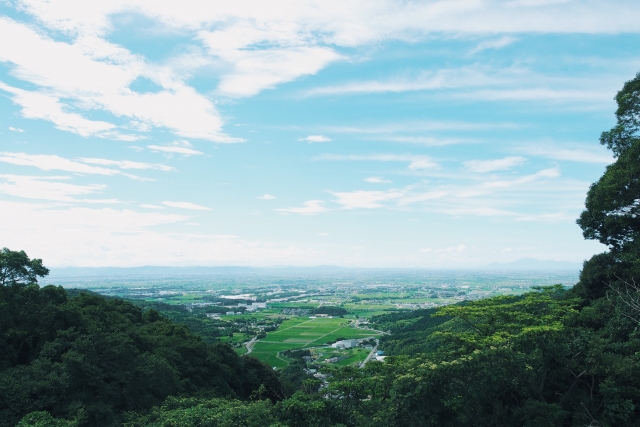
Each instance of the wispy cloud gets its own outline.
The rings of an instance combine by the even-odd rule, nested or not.
[[[176,169],[173,167],[161,164],[154,164],[148,163],[123,160],[115,161],[117,160],[112,160],[96,158],[81,158],[80,160],[85,163],[91,164],[95,164],[107,166],[114,166],[118,167],[122,169],[148,169],[164,171],[173,171]]]
[[[433,71],[420,71],[413,75],[403,75],[384,80],[354,81],[343,84],[313,88],[303,93],[304,96],[317,96],[380,93],[391,92],[391,93],[428,90],[436,90],[496,84],[499,82],[498,77],[473,68],[462,68],[458,69],[445,69]]]
[[[329,142],[333,139],[330,138],[322,135],[309,135],[309,136],[302,138],[299,139],[299,141],[306,141],[310,143]]]
[[[105,185],[99,184],[77,185],[64,182],[70,178],[65,176],[53,177],[43,177],[16,175],[0,175],[0,193],[22,198],[67,202],[100,203],[121,203],[117,200],[113,199],[88,199],[79,197],[87,196],[102,192],[106,189]]]
[[[532,174],[510,179],[494,179],[469,187],[457,192],[457,197],[475,197],[493,192],[500,189],[505,189],[537,181],[543,179],[549,179],[558,178],[560,175],[560,170],[557,168],[548,168]]]
[[[24,130],[19,128],[9,127],[8,129],[11,131],[22,133],[24,132]]]
[[[0,81],[0,90],[14,94],[12,100],[22,107],[22,116],[31,119],[43,119],[52,122],[58,129],[78,134],[85,137],[94,136],[105,138],[110,136],[117,140],[120,135],[114,132],[116,125],[103,121],[88,120],[79,114],[67,112],[63,110],[63,105],[57,97],[42,93],[24,90],[9,86]]]
[[[118,170],[93,166],[71,160],[55,155],[33,155],[25,153],[20,153],[4,152],[0,154],[0,162],[8,163],[16,165],[35,167],[45,171],[54,170],[58,170],[83,174],[113,175],[120,174]]]
[[[22,115],[27,118],[52,121],[59,129],[76,133],[82,136],[94,136],[130,140],[141,137],[129,132],[121,132],[132,127],[140,130],[158,128],[165,128],[180,136],[223,142],[239,142],[239,139],[230,137],[222,133],[222,120],[211,101],[187,85],[181,76],[167,67],[159,68],[147,63],[142,56],[133,54],[121,46],[110,43],[88,28],[92,25],[86,22],[71,42],[56,41],[45,36],[46,31],[36,31],[31,26],[6,18],[0,18],[0,39],[15,41],[0,45],[0,61],[12,63],[14,76],[37,88],[33,90],[25,90],[2,83],[0,89],[13,94],[13,101],[22,107]],[[161,89],[157,92],[139,93],[131,90],[129,86],[140,77],[152,80]],[[111,113],[111,121],[96,121],[85,118],[87,112],[97,110]],[[137,126],[117,125],[121,118],[128,119]],[[33,5],[28,10],[32,12],[38,8]]]
[[[205,153],[193,149],[193,145],[188,142],[189,141],[176,141],[168,145],[150,145],[146,147],[152,150],[174,154],[179,154],[187,156],[194,155],[201,155]]]
[[[30,15],[29,24],[6,18],[0,19],[0,39],[14,41],[0,45],[0,61],[11,64],[14,77],[36,89],[26,90],[4,85],[4,90],[11,92],[25,117],[51,121],[61,129],[84,135],[120,138],[140,138],[125,129],[136,128],[138,132],[163,127],[177,135],[220,142],[238,142],[242,140],[222,133],[223,119],[212,102],[188,84],[188,78],[202,69],[214,70],[218,83],[215,94],[236,97],[250,96],[284,83],[317,73],[332,63],[346,59],[339,49],[371,45],[383,41],[422,41],[434,33],[451,37],[508,34],[479,44],[475,51],[506,46],[519,33],[636,33],[640,13],[628,2],[541,2],[532,0],[512,2],[507,6],[497,1],[471,5],[467,2],[413,3],[375,2],[356,0],[347,5],[329,2],[321,4],[287,1],[275,10],[244,1],[225,4],[186,0],[179,3],[132,0],[108,2],[98,8],[94,3],[37,2],[20,2],[20,12]],[[501,79],[493,73],[478,73],[475,69],[420,71],[414,76],[399,76],[377,81],[353,82],[313,89],[307,94],[322,95],[348,93],[395,92],[482,85]],[[133,14],[144,16],[170,31],[187,35],[191,43],[166,61],[156,63],[108,40],[114,17]],[[138,93],[130,87],[139,79],[151,80],[158,88],[156,92]],[[534,94],[517,93],[494,92],[493,97],[535,98]],[[112,117],[102,121],[87,119],[88,113],[93,111],[107,112]],[[68,35],[67,41],[55,40],[44,35],[51,31]]]
[[[542,101],[565,102],[587,102],[604,103],[610,101],[612,89],[587,87],[576,89],[567,89],[547,87],[543,87],[523,88],[511,88],[489,89],[462,91],[451,95],[452,98],[473,99],[489,101]]]
[[[474,54],[484,50],[491,49],[499,49],[509,45],[513,43],[519,39],[512,36],[505,36],[495,39],[487,40],[480,42],[475,48],[470,51],[470,54]]]
[[[310,200],[303,203],[302,207],[292,207],[286,208],[276,209],[276,211],[284,214],[293,213],[303,215],[313,215],[324,212],[328,211],[328,209],[324,207],[324,201],[320,200]]]
[[[406,205],[414,203],[423,202],[442,198],[452,193],[451,191],[443,190],[432,190],[420,193],[414,193],[403,198],[399,200],[399,205]]]
[[[389,136],[387,137],[377,137],[372,139],[384,140],[387,141],[405,143],[428,146],[429,147],[445,146],[450,145],[475,142],[475,139],[463,138],[446,138],[427,136]]]
[[[519,156],[510,156],[502,159],[486,160],[474,160],[463,162],[466,169],[473,172],[484,173],[502,170],[507,170],[525,163],[526,159]]]
[[[380,177],[372,176],[373,177],[368,177],[363,180],[370,183],[391,183],[392,181],[381,178]]]
[[[175,208],[191,210],[208,211],[212,210],[213,209],[207,207],[196,204],[189,202],[181,202],[167,201],[163,201],[162,203],[163,205]]]
[[[408,168],[412,170],[439,169],[440,165],[428,156],[418,155],[379,154],[369,155],[345,155],[325,154],[317,158],[321,160],[348,161],[371,161],[394,162],[405,162],[409,163]]]
[[[413,134],[418,133],[434,131],[475,131],[505,129],[516,129],[522,127],[522,124],[518,123],[499,122],[495,123],[483,123],[463,121],[427,121],[407,121],[380,123],[367,123],[350,126],[324,126],[321,128],[333,133],[356,134],[394,134],[409,133]]]
[[[542,157],[557,160],[584,163],[609,164],[614,161],[612,154],[602,147],[595,146],[592,144],[587,145],[571,144],[561,146],[556,144],[551,144],[539,143],[537,144],[531,144],[523,146],[519,149],[530,155]]]
[[[120,175],[139,180],[148,180],[143,178],[123,172],[117,169],[108,168],[92,165],[111,166],[115,166],[122,169],[154,169],[164,171],[171,171],[175,169],[165,165],[144,163],[129,161],[119,161],[96,158],[82,158],[77,161],[68,159],[55,155],[36,155],[24,153],[6,152],[0,152],[0,162],[23,166],[29,166],[38,168],[46,171],[53,170],[57,170],[82,174],[90,174],[111,176],[112,175]]]
[[[266,193],[262,196],[258,196],[257,199],[264,200],[271,200],[275,199],[275,197],[269,194],[266,194]]]
[[[341,205],[345,209],[372,209],[382,207],[384,202],[400,198],[405,194],[405,192],[396,190],[382,191],[361,191],[343,192],[331,192],[336,198],[335,202]]]

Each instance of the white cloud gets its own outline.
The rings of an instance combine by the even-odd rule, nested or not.
[[[9,130],[16,132],[23,133],[24,131],[24,130],[19,128],[9,127]]]
[[[462,68],[458,69],[445,69],[434,71],[420,71],[415,75],[404,75],[385,80],[355,81],[339,85],[319,87],[305,91],[304,96],[348,94],[357,94],[416,91],[449,89],[453,88],[497,84],[503,81],[506,77],[504,71],[495,71],[491,74],[477,68]]]
[[[415,144],[427,146],[431,147],[440,146],[444,146],[465,143],[473,142],[474,140],[466,138],[441,138],[421,136],[391,136],[387,137],[379,137],[375,139],[395,142]]]
[[[146,147],[152,150],[164,152],[168,153],[186,155],[186,156],[193,155],[201,155],[205,153],[195,150],[191,144],[187,141],[182,141],[176,141],[169,145],[150,145]]]
[[[80,160],[85,163],[91,164],[95,164],[107,166],[116,166],[122,169],[148,169],[164,171],[172,171],[176,169],[173,167],[161,164],[154,164],[138,162],[131,161],[125,160],[120,161],[96,158],[81,158]]]
[[[367,182],[370,183],[391,183],[392,181],[381,178],[380,177],[372,176],[373,177],[368,177],[363,180]]]
[[[322,233],[317,233],[318,237],[319,236],[325,237],[330,235],[329,234],[325,232],[320,232]]]
[[[271,195],[265,193],[263,196],[258,196],[257,199],[266,200],[271,200],[275,199],[275,197]]]
[[[498,48],[507,44],[519,33],[637,33],[640,13],[631,0],[612,2],[593,0],[566,3],[544,0],[524,0],[510,3],[498,2],[437,1],[398,3],[392,0],[339,2],[305,2],[286,0],[279,2],[277,7],[253,0],[203,3],[199,0],[186,0],[179,2],[150,2],[146,0],[115,0],[107,2],[58,0],[21,0],[16,3],[20,11],[32,16],[28,25],[6,18],[0,19],[0,39],[13,41],[0,45],[0,61],[11,64],[13,76],[35,88],[29,91],[5,86],[14,96],[14,101],[23,107],[23,116],[52,121],[58,128],[87,136],[133,139],[141,136],[120,132],[131,127],[141,133],[160,126],[178,135],[220,142],[238,142],[242,140],[222,133],[223,120],[211,101],[186,83],[190,77],[204,70],[218,81],[217,94],[232,96],[250,96],[277,85],[319,72],[328,65],[344,58],[340,50],[392,40],[411,42],[424,40],[433,34],[455,37],[502,34],[510,35],[480,43],[476,49]],[[179,34],[192,41],[165,61],[153,62],[107,40],[110,33],[124,22],[134,23],[141,15],[153,21],[162,32]],[[468,78],[450,78],[445,70],[406,77],[400,76],[386,81],[354,82],[345,85],[318,89],[318,93],[341,93],[419,90],[468,84],[475,85],[492,76],[477,74],[472,70],[452,70],[457,77],[466,73]],[[524,89],[530,92],[494,92],[474,95],[529,99],[540,96],[540,89]],[[151,80],[160,89],[153,93],[138,93],[129,88],[139,77]],[[84,117],[87,111],[107,112],[113,116],[107,121],[94,121]],[[68,41],[59,41],[44,36],[51,31],[61,34]],[[575,99],[580,90],[570,95]],[[130,124],[119,124],[128,119]]]
[[[399,200],[399,205],[407,205],[413,203],[422,202],[439,199],[444,197],[450,194],[450,191],[442,190],[436,190],[415,194],[409,195]]]
[[[212,209],[207,207],[188,202],[179,202],[167,201],[163,201],[162,204],[166,206],[183,209],[194,210],[196,210],[207,211]]]
[[[456,191],[456,197],[475,197],[491,193],[495,191],[523,185],[545,179],[551,179],[560,177],[560,172],[558,168],[550,168],[539,171],[535,173],[512,179],[489,180],[480,184]]]
[[[471,54],[474,54],[484,50],[491,49],[499,49],[509,45],[518,40],[517,38],[510,36],[504,36],[499,38],[490,40],[486,40],[478,44],[475,48],[470,51]]]
[[[486,160],[473,160],[464,162],[466,169],[473,172],[484,173],[502,170],[507,170],[525,163],[526,159],[519,156],[510,156],[502,159]]]
[[[489,89],[467,91],[449,95],[453,98],[471,99],[487,101],[491,100],[536,101],[565,102],[592,102],[601,103],[608,102],[612,91],[608,88],[594,88],[591,83],[590,87],[586,87],[575,89],[566,89],[547,87],[519,88]]]
[[[437,162],[427,156],[417,155],[404,155],[390,154],[368,155],[343,155],[326,154],[317,158],[320,160],[336,160],[343,161],[347,160],[352,161],[371,161],[394,162],[409,162],[408,168],[412,170],[429,169],[439,169],[440,167]]]
[[[92,166],[82,163],[77,162],[55,155],[34,155],[23,153],[2,152],[0,155],[0,162],[24,166],[32,166],[46,171],[53,170],[60,170],[70,172],[85,174],[112,175],[120,174],[120,171],[106,168]]]
[[[138,206],[148,209],[153,209],[160,210],[164,209],[164,207],[156,205],[150,204],[141,204]]]
[[[465,131],[470,131],[500,129],[518,129],[521,125],[514,123],[481,123],[454,121],[427,121],[420,120],[414,121],[379,123],[373,123],[354,126],[326,126],[322,128],[333,133],[360,134],[389,134],[410,133],[430,131],[444,131],[448,130]],[[404,141],[398,140],[400,142],[415,142],[411,140]],[[417,144],[422,141],[416,140]]]
[[[284,213],[294,213],[302,215],[312,215],[328,211],[328,209],[323,206],[324,202],[320,200],[310,200],[303,203],[302,207],[296,207],[276,209],[277,212]]]
[[[217,90],[222,95],[243,97],[255,95],[264,90],[272,88],[279,84],[291,81],[302,76],[315,74],[330,63],[343,58],[332,49],[323,47],[290,47],[282,49],[267,49],[263,50],[247,49],[218,49],[207,36],[203,34],[203,41],[209,48],[209,53],[232,65],[230,71],[222,76]]]
[[[0,175],[0,193],[23,198],[58,201],[63,202],[111,203],[118,203],[118,201],[111,199],[107,200],[103,199],[78,199],[78,197],[90,195],[101,192],[106,189],[105,185],[98,184],[80,185],[71,184],[64,182],[69,177],[44,177],[13,175]]]
[[[47,120],[55,124],[58,129],[78,134],[85,137],[92,136],[105,137],[110,135],[108,131],[113,131],[116,127],[114,124],[102,121],[96,121],[88,120],[78,114],[63,111],[63,105],[57,97],[38,92],[28,91],[12,87],[0,82],[0,89],[13,94],[13,101],[22,107],[22,116],[26,118]]]
[[[345,209],[355,209],[357,208],[370,209],[383,207],[382,202],[397,199],[403,196],[406,192],[397,190],[381,191],[361,191],[343,192],[331,192],[337,198],[335,202],[341,205]]]
[[[83,136],[110,137],[131,140],[140,137],[118,133],[116,124],[103,121],[92,121],[83,117],[82,112],[93,110],[107,111],[117,118],[129,118],[140,129],[158,127],[168,128],[177,135],[221,142],[237,142],[241,140],[221,134],[222,121],[212,103],[183,82],[181,78],[169,69],[151,65],[140,56],[134,54],[93,34],[78,34],[71,43],[52,40],[25,25],[6,18],[0,18],[0,39],[14,41],[0,45],[0,62],[7,62],[13,65],[13,74],[20,79],[37,86],[36,90],[28,91],[2,84],[0,88],[15,95],[13,101],[23,107],[22,113],[25,117],[52,121],[60,129],[77,133]],[[138,93],[130,90],[128,86],[140,77],[145,77],[157,83],[162,90],[154,93]]]
[[[595,147],[592,145],[586,145],[584,146],[575,144],[568,148],[541,143],[539,144],[531,144],[520,148],[525,152],[530,155],[542,157],[557,160],[585,163],[609,164],[614,161],[612,154],[603,147]]]
[[[156,165],[125,161],[114,161],[103,159],[81,159],[83,163],[71,160],[55,155],[35,155],[23,153],[0,152],[0,162],[24,166],[32,166],[46,171],[53,170],[58,170],[82,174],[93,174],[110,176],[113,175],[121,175],[133,179],[144,181],[148,179],[125,173],[119,170],[94,166],[84,163],[89,163],[105,165],[114,165],[126,169],[149,169],[170,170],[167,166],[161,165]]]
[[[319,142],[328,142],[332,141],[332,139],[328,137],[321,135],[309,135],[309,136],[302,138],[299,139],[299,141],[306,141],[310,143]]]

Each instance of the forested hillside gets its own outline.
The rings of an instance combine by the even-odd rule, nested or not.
[[[36,270],[23,252],[12,252],[6,249],[1,252],[4,287],[0,286],[0,426],[13,426],[26,413],[45,410],[56,417],[76,419],[81,425],[112,425],[120,423],[126,411],[144,411],[162,403],[169,396],[223,397],[247,399],[262,386],[261,397],[275,399],[283,397],[283,391],[277,376],[270,367],[251,357],[240,357],[226,344],[209,345],[185,327],[171,322],[152,310],[144,312],[128,302],[84,293],[70,298],[63,288],[50,286],[41,288],[35,283],[35,274],[46,274],[46,270]],[[21,268],[25,273],[7,277],[7,273]]]
[[[611,149],[617,159],[590,189],[578,223],[587,239],[597,239],[610,249],[585,261],[579,282],[571,290],[558,286],[535,289],[521,296],[506,296],[453,305],[438,309],[390,314],[372,319],[376,327],[392,331],[380,344],[390,356],[383,362],[369,362],[363,370],[355,367],[327,368],[327,383],[305,378],[293,387],[285,378],[251,357],[238,357],[227,345],[209,345],[192,333],[149,310],[144,312],[127,302],[82,293],[70,299],[62,288],[37,286],[36,278],[47,273],[40,260],[29,260],[26,254],[4,250],[0,275],[0,416],[4,425],[38,426],[101,425],[152,426],[261,426],[316,427],[397,426],[401,427],[508,426],[528,427],[549,426],[640,426],[640,159],[640,73],[618,93],[617,126],[602,135],[601,142]]]

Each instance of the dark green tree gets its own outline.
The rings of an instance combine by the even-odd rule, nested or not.
[[[626,82],[623,87],[614,98],[618,105],[616,112],[617,124],[609,131],[603,132],[600,138],[601,144],[606,145],[616,156],[620,156],[624,151],[640,139],[638,133],[640,129],[640,71],[633,79]]]
[[[24,251],[12,251],[7,248],[3,248],[0,252],[0,286],[37,283],[37,277],[43,277],[49,274],[49,269],[43,266],[41,259],[35,259],[31,260]]]
[[[582,229],[585,238],[599,241],[609,247],[609,251],[595,256],[585,263],[576,292],[588,301],[603,297],[611,287],[616,288],[633,281],[640,273],[640,138],[638,134],[640,127],[640,72],[635,78],[625,83],[621,91],[615,97],[618,107],[616,113],[617,123],[611,130],[602,134],[600,142],[608,147],[617,158],[615,162],[607,167],[602,177],[590,187],[585,203],[585,208],[577,222]]]

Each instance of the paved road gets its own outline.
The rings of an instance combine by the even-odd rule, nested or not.
[[[253,346],[257,340],[257,336],[254,336],[249,342],[245,343],[245,345],[247,349],[247,354],[251,353],[253,349]]]
[[[377,350],[377,343],[376,346],[374,346],[372,350],[367,357],[361,364],[360,367],[363,368],[368,361],[376,354]]]

